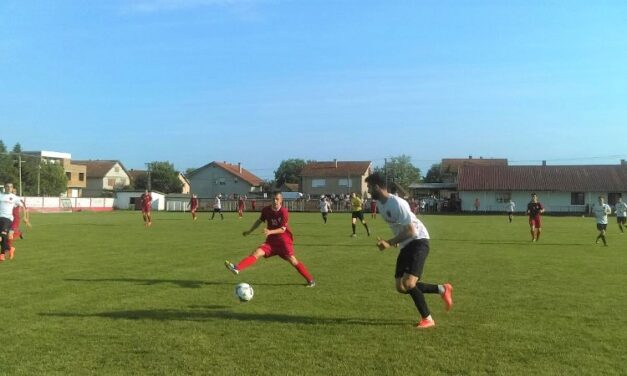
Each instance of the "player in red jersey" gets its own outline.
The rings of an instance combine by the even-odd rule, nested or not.
[[[528,203],[527,212],[529,219],[530,231],[532,239],[532,243],[538,241],[541,233],[541,214],[545,211],[544,207],[538,200],[536,193],[531,193],[532,201]]]
[[[198,207],[198,200],[197,195],[193,194],[192,195],[189,205],[190,205],[190,211],[192,215],[192,217],[194,221],[197,220],[196,212]]]
[[[371,213],[371,217],[374,219],[376,219],[377,211],[377,204],[376,200],[372,199],[371,198],[370,207]]]
[[[144,222],[145,227],[147,227],[151,226],[152,222],[151,215],[151,209],[152,197],[148,190],[144,190],[146,191],[140,197],[142,209],[142,214]]]
[[[243,216],[243,214],[245,207],[245,196],[241,195],[238,198],[238,217],[240,220]]]
[[[243,232],[244,237],[250,235],[262,222],[266,222],[267,227],[263,230],[266,237],[266,241],[248,256],[243,258],[236,266],[227,260],[225,264],[228,270],[237,275],[244,269],[253,265],[262,256],[266,258],[277,255],[291,264],[306,279],[308,287],[315,287],[315,281],[304,264],[298,261],[294,255],[293,242],[293,236],[288,224],[288,209],[282,206],[283,199],[281,193],[276,193],[273,200],[273,204],[263,208],[260,216],[253,224],[249,230]]]

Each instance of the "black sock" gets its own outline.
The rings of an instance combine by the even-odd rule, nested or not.
[[[364,223],[364,226],[366,230],[368,235],[370,235],[370,232],[367,224]]]
[[[418,287],[415,287],[407,291],[412,298],[416,307],[420,314],[423,319],[429,316],[430,312],[426,303],[423,292],[418,289]]]
[[[356,225],[354,224],[352,224],[352,233],[355,234],[356,229]]]
[[[600,235],[600,236],[602,240],[604,245],[607,245],[607,243],[605,235]]]
[[[599,239],[601,239],[602,236],[603,235],[599,234],[596,239],[597,242]]]
[[[417,287],[421,292],[425,293],[434,294],[439,293],[439,289],[437,284],[430,284],[419,282],[418,281],[417,286]]]

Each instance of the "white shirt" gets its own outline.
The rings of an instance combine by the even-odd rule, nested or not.
[[[219,197],[215,197],[213,208],[216,209],[221,209],[221,201]]]
[[[514,212],[515,204],[513,201],[509,201],[506,205],[506,208],[508,212]]]
[[[392,230],[395,236],[404,231],[407,226],[411,224],[415,230],[415,235],[411,238],[405,240],[399,243],[400,247],[402,248],[415,239],[429,239],[429,234],[426,228],[422,222],[416,218],[415,214],[411,210],[409,204],[403,199],[390,194],[385,204],[380,201],[377,202],[379,211]]]
[[[24,205],[19,197],[12,193],[6,194],[0,192],[0,217],[10,219],[12,222],[14,218],[13,215],[13,209],[19,206],[23,207]]]
[[[615,208],[616,216],[619,217],[627,217],[627,203],[625,202],[618,202],[620,203],[616,203]]]
[[[321,213],[325,213],[329,212],[330,206],[330,204],[325,200],[320,200],[320,211]]]
[[[593,208],[593,212],[596,218],[597,223],[600,224],[608,224],[608,217],[607,217],[611,212],[611,208],[609,205],[605,204],[601,205],[599,204],[595,204]]]

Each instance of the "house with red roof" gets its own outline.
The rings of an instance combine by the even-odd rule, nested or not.
[[[613,206],[619,197],[627,195],[627,162],[623,159],[619,165],[552,165],[519,166],[497,165],[463,165],[459,167],[457,179],[457,188],[463,211],[473,211],[475,200],[479,199],[479,211],[490,212],[504,211],[506,203],[511,199],[516,203],[516,211],[526,211],[526,206],[530,199],[531,193],[536,193],[548,212],[561,213],[586,213],[597,201],[599,195],[604,195],[609,205]]]
[[[334,160],[332,161],[316,161],[307,163],[303,168],[300,175],[301,179],[300,185],[302,192],[305,196],[309,196],[318,197],[325,194],[346,194],[354,192],[363,197],[367,194],[367,186],[365,182],[366,177],[372,173],[372,161],[342,161]]]
[[[249,195],[262,192],[263,180],[241,166],[241,163],[234,164],[223,162],[214,161],[193,171],[186,176],[190,184],[191,192],[201,197],[215,197],[219,194],[223,195],[225,198],[234,196],[245,195]]]
[[[129,186],[131,182],[128,172],[121,162],[117,160],[74,160],[73,164],[86,166],[86,177],[87,181],[86,188],[83,189],[83,197],[108,197],[112,196],[114,191],[123,189]]]

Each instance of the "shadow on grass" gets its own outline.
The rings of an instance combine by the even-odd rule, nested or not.
[[[273,322],[287,324],[324,325],[352,325],[375,326],[406,326],[410,323],[405,320],[387,320],[368,318],[346,318],[320,317],[291,315],[272,313],[257,313],[237,312],[222,310],[223,306],[200,306],[204,309],[209,308],[209,310],[131,310],[94,313],[73,313],[69,312],[47,313],[40,313],[39,316],[66,318],[87,318],[91,317],[96,318],[132,320],[182,321],[200,321],[223,320],[266,323]]]
[[[465,239],[456,239],[438,238],[433,240],[439,241],[454,242],[468,243],[488,245],[498,245],[502,244],[507,245],[548,246],[578,246],[587,245],[587,243],[547,243],[540,241],[535,243],[529,240],[521,241],[511,241],[489,240]]]
[[[183,280],[159,279],[120,278],[106,278],[90,279],[68,278],[63,281],[76,282],[82,282],[105,283],[111,282],[122,283],[131,283],[139,285],[150,286],[164,284],[173,284],[183,288],[200,288],[204,286],[208,286],[221,285],[226,286],[235,285],[237,281],[228,282],[220,281]],[[304,283],[255,283],[256,286],[304,286]]]

